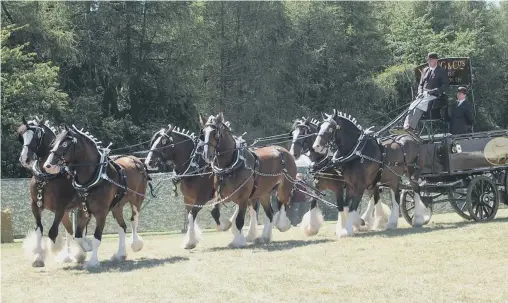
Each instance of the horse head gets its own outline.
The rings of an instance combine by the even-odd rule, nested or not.
[[[62,166],[66,166],[79,163],[90,170],[94,170],[99,161],[100,155],[98,144],[102,142],[96,140],[94,137],[77,129],[74,125],[70,129],[66,124],[63,130],[56,137],[51,147],[52,148],[48,157],[44,164],[44,169],[49,173],[57,173],[61,170]]]
[[[22,148],[19,159],[21,165],[27,168],[31,168],[34,160],[40,160],[44,159],[48,156],[51,143],[56,137],[54,128],[49,126],[48,121],[44,121],[42,117],[40,120],[37,116],[35,120],[27,121],[23,116],[22,123],[17,129],[18,141],[22,144]]]
[[[303,117],[304,118],[296,120],[292,127],[290,134],[292,141],[290,152],[297,160],[301,155],[311,151],[313,143],[317,134],[318,130],[318,124],[317,120],[312,119]]]
[[[330,145],[335,144],[339,154],[346,154],[354,145],[363,132],[362,128],[358,123],[355,118],[334,109],[331,115],[325,113],[325,119],[319,124],[318,128],[319,128],[317,136],[312,147],[317,153],[326,154]]]
[[[223,114],[222,112],[215,116],[210,116],[206,122],[201,118],[201,138],[204,144],[203,157],[207,163],[212,163],[216,156],[225,156],[231,152],[234,152],[236,145],[235,141],[230,129],[229,124],[224,118]]]
[[[163,128],[155,133],[152,137],[149,154],[145,160],[145,164],[151,169],[155,169],[160,165],[165,164],[169,165],[176,170],[187,163],[192,155],[192,152],[195,148],[195,135],[186,130],[170,125],[169,124],[167,129]]]

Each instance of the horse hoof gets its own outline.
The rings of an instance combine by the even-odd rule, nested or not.
[[[340,238],[350,237],[354,236],[354,234],[349,232],[345,229],[343,229],[336,235]]]
[[[92,244],[92,240],[88,238],[83,238],[81,245],[84,252],[91,252],[93,249]]]
[[[423,216],[418,217],[414,216],[412,220],[412,227],[415,228],[421,228],[424,224],[425,220]]]
[[[397,228],[397,223],[392,223],[388,222],[385,226],[385,230],[397,229],[395,228]]]
[[[117,253],[115,254],[111,257],[111,261],[118,261],[122,262],[126,260],[126,255],[122,255]]]
[[[32,263],[32,267],[44,267],[45,265],[43,260],[36,260]]]
[[[131,244],[131,248],[133,251],[134,252],[139,252],[143,247],[143,243],[142,241],[138,239],[138,240],[132,242]]]
[[[74,259],[67,253],[63,254],[62,254],[58,256],[58,262],[61,263],[70,263],[74,262]]]
[[[186,244],[184,248],[188,250],[194,249],[196,246],[196,244],[194,243],[188,243],[190,244]]]
[[[85,265],[85,269],[89,269],[98,268],[100,267],[100,262],[98,261],[89,260]]]
[[[270,242],[271,240],[272,239],[261,237],[257,238],[256,238],[254,242],[256,244],[266,244]]]

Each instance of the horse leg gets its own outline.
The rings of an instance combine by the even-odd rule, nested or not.
[[[341,233],[337,236],[342,237],[354,236],[353,227],[354,223],[358,220],[359,216],[357,210],[360,203],[363,195],[364,189],[360,188],[354,188],[348,191],[349,200],[351,201],[351,205],[350,205],[346,223],[345,228],[341,230]]]
[[[196,218],[200,208],[191,206],[193,203],[184,197],[184,202],[185,200],[186,207],[188,214],[188,225],[187,232],[182,245],[186,249],[192,249],[196,247],[196,245],[199,241],[201,236],[201,232],[197,223]]]
[[[230,222],[236,222],[236,219],[239,213],[239,208],[238,204],[235,204],[235,210],[233,214],[230,219]],[[236,224],[232,224],[231,229],[232,234],[235,235],[239,232],[239,231]]]
[[[56,209],[53,223],[48,233],[48,238],[49,236],[50,241],[48,241],[48,251],[49,251],[53,254],[57,253],[58,251],[62,250],[62,249],[64,245],[64,241],[61,235],[59,237],[59,233],[58,231],[60,223],[61,222],[63,218],[65,213],[65,209],[61,207],[60,207]]]
[[[73,228],[72,223],[69,217],[69,213],[67,212],[66,211],[62,219],[62,223],[64,226],[66,230],[65,245],[64,249],[62,250],[58,257],[59,261],[65,263],[73,262],[74,261],[72,257],[71,256],[71,250],[73,238]]]
[[[238,210],[237,215],[235,219],[236,230],[236,234],[234,234],[234,238],[233,240],[228,246],[232,248],[240,248],[245,246],[246,245],[246,241],[244,235],[242,234],[242,230],[244,223],[244,219],[246,211],[247,201],[243,201],[239,203],[238,204]]]
[[[376,187],[374,191],[375,216],[375,217],[373,225],[371,229],[381,229],[388,221],[387,211],[388,212],[390,212],[389,207],[381,201],[380,200],[380,191],[378,187]]]
[[[259,200],[264,210],[265,215],[264,222],[264,226],[263,231],[261,237],[256,240],[257,243],[268,243],[271,241],[273,224],[272,225],[273,219],[273,210],[270,201],[270,194],[268,194],[268,195],[260,197]]]
[[[388,222],[385,226],[385,229],[396,229],[398,224],[399,213],[400,197],[400,192],[399,188],[398,183],[391,186],[390,185],[390,190],[392,203],[392,207],[391,214],[389,218]]]
[[[140,213],[141,204],[143,197],[135,197],[134,199],[138,202],[133,204],[131,201],[131,212],[132,214],[130,219],[131,221],[132,226],[131,243],[131,249],[135,252],[139,252],[143,247],[143,241],[141,237],[138,233],[139,217]]]
[[[362,216],[360,218],[359,223],[355,222],[355,226],[358,231],[362,227],[360,226],[364,226],[368,229],[366,230],[371,230],[372,227],[374,222],[373,223],[374,217],[374,211],[377,200],[375,199],[376,191],[374,188],[374,192],[372,196],[370,197],[368,205],[366,210]]]
[[[231,221],[226,218],[221,217],[220,214],[220,204],[215,204],[211,212],[213,218],[216,224],[216,230],[219,231],[227,231],[232,225]]]
[[[114,254],[111,258],[112,261],[124,261],[126,258],[126,224],[123,217],[123,206],[119,205],[118,205],[112,209],[112,214],[118,224],[119,246],[117,253]]]
[[[339,192],[336,193],[336,201],[338,209],[338,219],[336,225],[336,235],[340,237],[342,231],[346,228],[347,216],[349,209],[348,205],[351,198],[348,195],[351,191],[348,186],[346,189],[346,199],[344,199],[344,195],[343,190]]]
[[[304,214],[300,227],[302,230],[305,236],[309,237],[317,234],[323,223],[323,216],[320,210],[317,206],[317,201],[314,197],[311,202],[309,211]]]
[[[46,251],[42,246],[43,228],[41,219],[41,215],[42,209],[38,207],[36,202],[32,200],[31,208],[32,206],[32,212],[36,222],[36,227],[35,231],[28,234],[23,242],[23,246],[26,256],[30,256],[30,258],[33,258],[32,267],[43,267],[46,265],[44,263],[46,255]]]
[[[74,257],[78,263],[84,262],[86,256],[85,252],[88,251],[89,245],[93,246],[88,243],[87,239],[83,237],[83,230],[88,224],[90,220],[90,215],[87,217],[82,209],[78,209],[77,216],[77,224],[75,232],[75,240],[78,245],[78,248],[75,253]]]
[[[250,222],[248,232],[246,237],[246,241],[249,242],[254,242],[257,237],[257,227],[258,223],[257,218],[257,213],[255,207],[256,202],[250,201],[249,206]]]
[[[96,228],[94,233],[94,237],[92,240],[92,246],[93,248],[92,255],[88,262],[86,263],[85,268],[93,268],[100,267],[100,263],[98,257],[98,250],[100,246],[104,227],[108,211],[106,207],[106,209],[94,214],[96,221]]]

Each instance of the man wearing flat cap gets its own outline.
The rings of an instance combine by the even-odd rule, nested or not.
[[[474,116],[472,103],[467,99],[467,87],[459,87],[457,91],[457,100],[448,117],[450,128],[450,133],[454,135],[467,133],[469,129],[473,125],[474,121]]]
[[[443,94],[448,87],[449,83],[448,75],[446,70],[438,65],[438,56],[436,52],[432,52],[427,55],[428,64],[429,66],[423,70],[418,87],[418,96],[412,103],[409,108],[409,112],[404,123],[404,129],[413,134],[417,127],[421,116],[428,110],[428,106],[430,102]]]

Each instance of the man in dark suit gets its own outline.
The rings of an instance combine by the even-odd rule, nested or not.
[[[456,134],[460,134],[467,133],[472,126],[474,122],[474,116],[472,103],[467,99],[467,87],[459,87],[457,93],[457,100],[454,107],[452,109],[450,114],[448,118],[450,125],[450,133],[455,135]]]
[[[414,132],[422,115],[427,111],[430,100],[428,99],[435,99],[429,96],[440,97],[445,92],[448,87],[449,83],[448,75],[446,70],[438,65],[438,57],[437,53],[433,52],[427,56],[429,66],[422,71],[422,74],[418,88],[418,96],[414,102],[411,105],[409,109],[409,113],[406,118],[403,128],[410,132]]]

